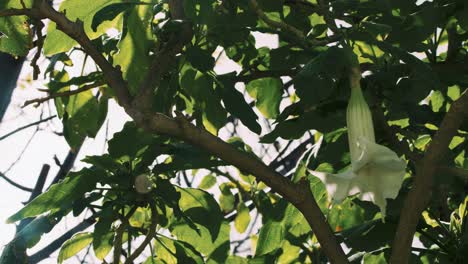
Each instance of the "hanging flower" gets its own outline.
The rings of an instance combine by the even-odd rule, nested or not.
[[[347,115],[348,137],[351,159],[351,166],[347,171],[337,174],[330,174],[321,172],[311,171],[311,173],[319,178],[325,185],[330,196],[336,201],[340,202],[348,196],[357,194],[360,199],[366,201],[370,201],[379,206],[382,213],[385,217],[386,207],[386,199],[389,198],[393,199],[397,196],[405,174],[406,165],[405,161],[399,158],[396,153],[384,146],[375,143],[375,137],[371,113],[363,95],[360,85],[360,72],[358,68],[353,68],[350,75],[351,95],[347,109]]]

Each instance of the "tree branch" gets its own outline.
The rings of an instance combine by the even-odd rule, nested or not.
[[[295,184],[271,169],[255,157],[241,151],[204,130],[196,127],[180,116],[174,119],[159,113],[152,113],[146,102],[151,96],[154,88],[157,84],[161,76],[168,68],[169,62],[173,61],[173,57],[181,50],[186,40],[184,38],[192,34],[181,34],[177,36],[183,39],[174,43],[172,47],[166,46],[162,49],[168,56],[156,55],[159,60],[155,60],[136,98],[132,99],[125,81],[119,68],[114,68],[94,46],[86,35],[81,21],[72,22],[63,14],[52,8],[45,0],[39,6],[39,15],[31,13],[37,18],[48,18],[57,24],[57,28],[78,42],[89,56],[90,55],[103,72],[106,82],[115,91],[118,101],[135,121],[137,125],[150,132],[164,134],[181,139],[209,152],[242,170],[254,175],[301,210],[315,233],[325,253],[332,263],[347,263],[347,259],[325,218],[314,199],[308,183]],[[175,19],[183,19],[183,8],[181,0],[170,0],[171,15]],[[138,104],[143,101],[143,105]]]
[[[462,96],[453,103],[450,109],[445,116],[439,128],[421,161],[416,164],[416,173],[413,186],[406,199],[402,209],[398,226],[392,247],[391,263],[403,264],[408,263],[411,251],[411,247],[415,231],[422,212],[430,200],[433,186],[433,177],[437,169],[439,163],[447,152],[450,143],[453,137],[457,134],[457,130],[462,124],[465,118],[468,117],[468,92],[466,89]]]
[[[157,113],[151,116],[145,115],[139,115],[135,116],[136,123],[150,132],[169,135],[178,138],[207,151],[240,169],[253,175],[259,180],[265,182],[273,191],[278,193],[298,208],[304,215],[320,242],[325,253],[332,263],[347,263],[346,257],[335,237],[323,214],[315,201],[308,184],[295,184],[270,168],[257,158],[241,151],[203,129],[197,127],[190,123],[180,114],[174,119],[168,117],[159,113]]]

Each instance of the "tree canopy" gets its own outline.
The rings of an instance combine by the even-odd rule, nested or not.
[[[89,165],[81,170],[59,174],[45,192],[33,192],[29,202],[8,218],[9,223],[20,223],[16,236],[3,250],[0,263],[37,263],[59,247],[58,263],[62,262],[90,246],[96,258],[107,263],[346,263],[462,263],[468,251],[468,160],[467,156],[468,108],[468,2],[460,0],[407,1],[399,0],[154,0],[137,1],[115,0],[63,0],[53,4],[46,0],[7,0],[0,3],[0,51],[19,57],[30,56],[28,65],[35,79],[45,79],[47,96],[24,102],[25,106],[51,103],[63,125],[63,135],[72,151],[78,152],[85,138],[94,138],[107,118],[109,100],[115,100],[132,119],[109,141],[107,153],[83,159]],[[397,184],[379,174],[379,178],[364,177],[359,184],[380,186],[372,192],[384,197],[380,203],[365,198],[364,193],[347,193],[338,201],[331,196],[341,183],[329,184],[316,174],[340,175],[348,168],[360,170],[379,162],[377,152],[358,167],[352,144],[351,127],[360,126],[363,118],[350,117],[350,95],[354,85],[362,89],[362,101],[370,105],[369,122],[376,144],[402,163],[401,181]],[[65,234],[58,246],[28,256],[26,249],[31,248],[63,218],[78,215],[87,210],[91,212],[82,223]],[[74,76],[70,68],[91,61],[95,69]],[[223,72],[218,67],[222,59],[235,63],[237,71]],[[261,37],[278,42],[276,46],[260,47],[258,43]],[[39,59],[46,59],[47,67],[43,71],[38,65]]]

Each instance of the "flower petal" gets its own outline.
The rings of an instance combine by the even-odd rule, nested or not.
[[[406,164],[403,160],[399,158],[395,152],[388,148],[384,146],[375,143],[363,137],[358,137],[358,146],[361,152],[358,159],[352,162],[353,169],[355,172],[359,171],[362,167],[366,166],[370,163],[379,167],[383,169],[399,171],[405,170]]]
[[[379,145],[362,137],[358,139],[358,145],[361,152],[358,159],[353,162],[350,169],[343,173],[337,174],[333,174],[311,171],[311,173],[319,178],[326,186],[327,191],[334,201],[340,201],[348,196],[358,194],[361,200],[372,202],[378,206],[385,217],[386,209],[386,198],[394,199],[397,196],[404,178],[406,167],[405,161],[399,158],[396,153],[384,146]]]
[[[358,140],[359,146],[362,151],[359,159],[352,165],[354,172],[357,176],[352,183],[353,187],[360,190],[360,199],[372,202],[379,206],[383,215],[385,215],[386,203],[387,198],[393,199],[397,196],[404,178],[406,167],[405,161],[399,158],[395,152],[384,146],[372,142],[363,138]]]
[[[351,183],[356,176],[351,169],[350,169],[345,172],[337,174],[333,174],[321,172],[314,171],[308,170],[311,174],[319,178],[324,184],[330,197],[335,201],[339,202],[345,199],[349,195]]]

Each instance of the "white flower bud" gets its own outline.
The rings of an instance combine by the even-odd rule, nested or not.
[[[135,179],[135,188],[138,193],[144,194],[149,193],[152,189],[152,183],[149,178],[149,175],[147,174],[139,174]]]

